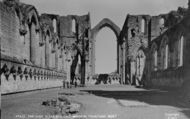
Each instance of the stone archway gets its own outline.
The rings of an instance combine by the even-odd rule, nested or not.
[[[91,31],[92,38],[96,37],[96,36],[101,29],[105,27],[109,27],[115,34],[117,38],[119,37],[120,33],[120,28],[114,23],[109,19],[107,18],[105,18],[97,24]]]
[[[105,18],[99,22],[92,30],[91,28],[91,34],[90,45],[89,43],[90,47],[90,49],[89,53],[90,51],[89,57],[90,55],[90,63],[91,75],[94,75],[95,73],[95,43],[96,37],[99,32],[102,28],[107,27],[111,29],[114,33],[116,37],[117,41],[117,73],[120,74],[121,74],[122,70],[120,69],[125,67],[124,66],[124,62],[122,61],[125,53],[123,53],[123,52],[125,48],[123,47],[124,45],[119,42],[119,38],[121,30],[120,29],[116,24],[109,19],[107,18]],[[123,67],[121,67],[122,65]]]

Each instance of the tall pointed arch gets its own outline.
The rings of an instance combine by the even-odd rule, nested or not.
[[[106,27],[110,28],[114,33],[116,37],[117,41],[117,71],[119,74],[120,70],[118,70],[122,68],[121,64],[122,66],[122,50],[125,51],[122,49],[122,45],[119,41],[120,32],[121,32],[120,28],[113,22],[109,19],[107,18],[105,18],[99,22],[91,31],[91,48],[92,46],[91,55],[91,59],[92,63],[91,61],[92,74],[96,73],[95,72],[95,59],[94,61],[95,53],[95,43],[96,37],[100,30]]]

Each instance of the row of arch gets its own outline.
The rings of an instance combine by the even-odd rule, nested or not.
[[[163,70],[165,70],[169,68],[174,68],[183,66],[183,62],[184,56],[183,57],[184,47],[184,37],[185,36],[181,35],[180,36],[173,44],[169,44],[169,40],[167,36],[164,36],[162,39],[160,46],[158,47],[156,43],[154,41],[151,47],[151,53],[152,71]]]
[[[2,53],[4,53],[5,57],[1,59],[0,76],[1,78],[2,94],[31,90],[41,89],[62,86],[62,81],[67,79],[67,72],[65,72],[66,66],[65,61],[66,63],[66,48],[64,42],[60,42],[58,34],[59,29],[58,24],[58,16],[55,15],[43,14],[40,17],[35,7],[30,5],[19,3],[12,7],[10,13],[7,13],[7,11],[2,11],[6,16],[1,21],[6,24],[3,29],[9,29],[3,31],[4,38],[2,42],[7,46],[2,48],[6,51]],[[5,19],[12,16],[10,20],[14,26],[10,25]],[[3,7],[8,9],[10,7],[3,4]],[[14,29],[12,34],[8,31]],[[8,41],[11,44],[7,44]]]
[[[20,31],[20,40],[25,42],[23,43],[24,47],[26,47],[27,56],[25,58],[31,62],[35,65],[39,65],[44,68],[55,68],[59,70],[64,68],[60,63],[64,63],[63,56],[64,55],[63,48],[63,44],[60,44],[59,38],[57,35],[57,19],[55,18],[51,19],[52,24],[49,24],[44,21],[40,17],[38,14],[37,10],[33,7],[25,5],[27,6],[24,6],[24,5],[19,7],[21,9],[16,10],[17,15],[19,19],[19,24],[22,26],[19,26],[23,29],[21,30]],[[24,11],[28,14],[25,17],[21,11],[21,10],[26,10]],[[23,18],[26,21],[24,22],[23,23]],[[58,61],[58,60],[62,60],[63,61]]]

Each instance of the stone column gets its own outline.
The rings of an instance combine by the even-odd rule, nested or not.
[[[53,68],[53,58],[52,47],[52,43],[51,45],[52,42],[53,41],[49,42],[49,67],[52,68]]]
[[[122,64],[122,55],[123,55],[122,51],[122,47],[119,43],[118,47],[118,51],[119,49],[118,54],[118,63],[119,61],[118,66],[119,64],[118,68],[118,72],[121,76],[122,72],[122,66],[121,68]]]
[[[120,84],[123,84],[123,49],[122,45],[118,46],[120,47],[119,54],[119,70],[120,80]]]
[[[85,74],[86,70],[85,72],[86,69],[85,64],[85,57],[83,56],[81,56],[81,85],[84,86],[85,84],[85,76],[86,78]]]
[[[42,54],[42,57],[41,55],[42,60],[41,64],[42,62],[42,67],[44,67],[45,69],[46,65],[46,60],[45,62],[46,58],[45,47],[46,47],[45,44],[41,47],[42,51],[41,50]]]
[[[46,67],[50,68],[48,67],[50,67],[50,62],[49,64],[50,60],[50,54],[48,53],[50,53],[49,40],[49,36],[47,34],[45,44],[45,61]]]
[[[85,67],[86,65],[85,70],[86,68],[85,73],[85,79],[86,81],[84,82],[87,82],[87,79],[89,75],[89,72],[88,61],[85,61]]]
[[[134,83],[134,81],[133,81],[135,77],[134,78],[135,74],[136,65],[134,60],[133,60],[131,61],[130,62],[130,71],[131,83]]]
[[[58,54],[58,49],[56,45],[55,58],[55,66],[58,71],[58,64],[59,60],[57,59],[59,59]]]
[[[52,68],[56,68],[56,52],[53,52],[52,55]]]
[[[36,36],[36,27],[34,23],[32,21],[30,28],[30,59],[33,64],[37,64],[37,58],[38,46],[37,42],[38,44]]]
[[[63,50],[62,49],[61,53],[63,57],[62,58],[62,64],[61,68],[62,70],[66,70],[66,56],[65,52],[67,51]]]
[[[71,67],[72,61],[71,54],[69,51],[68,54],[66,56],[66,67],[67,77],[66,82],[69,83],[69,87],[70,87],[71,77]]]
[[[58,71],[62,70],[62,64],[63,66],[62,62],[63,56],[61,53],[61,49],[58,49]]]
[[[121,45],[123,45],[122,51],[123,55],[122,54],[123,61],[122,66],[123,70],[122,73],[123,77],[122,75],[123,80],[122,78],[122,84],[125,84],[125,79],[126,81],[125,76],[125,42]]]
[[[36,50],[35,48],[36,52],[36,64],[39,66],[41,66],[40,57],[41,57],[40,54],[41,56],[41,51],[39,43],[40,39],[40,35],[39,31],[36,31]]]
[[[93,74],[92,65],[92,59],[93,61],[92,57],[93,59],[92,54],[92,49],[93,51],[92,45],[92,41],[90,39],[89,48],[89,61],[88,65],[89,69],[89,75],[91,76]]]
[[[120,62],[119,58],[120,54],[119,56],[119,45],[117,40],[117,73],[119,73],[120,65],[119,60]]]
[[[95,72],[95,40],[93,38],[92,45],[92,58],[91,56],[92,60],[92,73],[94,76]]]

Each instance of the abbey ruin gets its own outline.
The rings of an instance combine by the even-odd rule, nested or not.
[[[188,84],[190,75],[190,56],[187,54],[190,49],[190,8],[183,8],[179,7],[176,11],[171,11],[167,14],[161,14],[157,16],[143,15],[134,15],[128,14],[122,28],[120,28],[113,22],[109,19],[105,18],[101,21],[93,28],[91,28],[91,22],[90,13],[81,16],[73,15],[64,16],[55,14],[39,14],[35,6],[23,3],[18,0],[5,0],[0,3],[0,38],[1,51],[0,59],[1,67],[0,71],[1,81],[1,93],[3,94],[49,88],[62,86],[64,80],[74,85],[75,81],[79,81],[82,86],[89,83],[93,80],[97,80],[95,76],[95,46],[96,36],[102,28],[107,27],[114,31],[117,41],[117,74],[113,75],[108,75],[109,80],[117,80],[120,84],[141,85],[148,87],[167,87],[178,88],[184,85]]]

